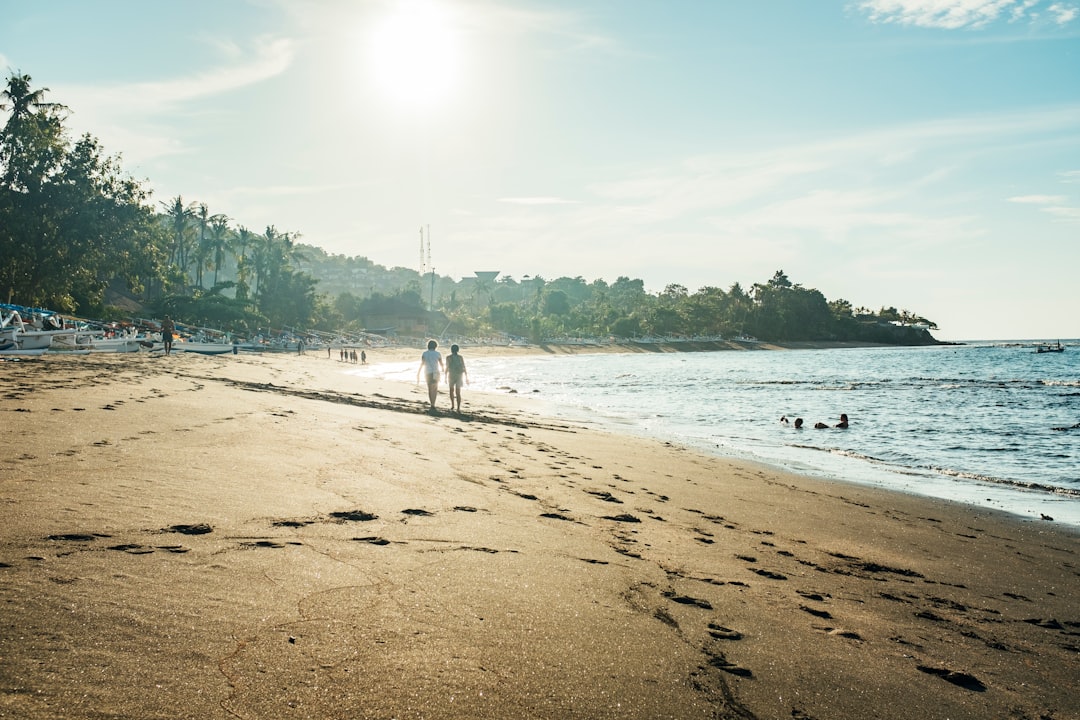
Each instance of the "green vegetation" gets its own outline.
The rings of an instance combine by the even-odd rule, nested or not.
[[[178,196],[155,206],[143,184],[124,175],[118,158],[106,156],[98,141],[88,134],[71,143],[64,128],[68,108],[45,100],[46,89],[33,89],[30,76],[12,73],[2,94],[8,116],[0,137],[0,299],[104,319],[169,314],[186,322],[244,333],[264,328],[336,331],[394,327],[410,334],[511,335],[542,341],[571,337],[752,337],[774,341],[865,341],[907,344],[934,343],[927,330],[937,325],[908,311],[855,309],[847,300],[828,301],[821,292],[792,283],[783,271],[747,290],[737,283],[726,290],[706,286],[692,293],[680,285],[670,285],[658,294],[646,293],[642,280],[620,277],[611,283],[580,278],[503,277],[492,283],[476,278],[421,277],[417,271],[400,267],[387,269],[363,257],[338,256],[298,242],[299,235],[268,225],[262,234],[233,224],[228,216]]]

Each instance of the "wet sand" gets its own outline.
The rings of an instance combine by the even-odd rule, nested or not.
[[[464,415],[426,412],[422,388],[349,376],[340,362],[310,355],[46,357],[0,363],[0,417],[7,439],[0,453],[0,717],[25,718],[1049,718],[1080,718],[1075,686],[1080,673],[1080,543],[1074,530],[942,502],[791,475],[763,467],[709,457],[674,445],[606,434],[536,416],[526,403],[466,392]]]

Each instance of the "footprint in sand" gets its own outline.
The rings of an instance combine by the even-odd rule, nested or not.
[[[696,598],[686,595],[682,595],[678,594],[673,591],[664,591],[663,596],[675,603],[697,607],[701,609],[711,610],[713,607],[707,600]]]
[[[281,542],[274,540],[255,540],[240,543],[241,547],[252,548],[259,548],[280,549],[289,545],[299,546],[303,544],[295,541],[285,542]]]
[[[195,524],[179,524],[171,526],[162,530],[162,532],[168,532],[189,535],[199,535],[213,533],[213,528],[209,524],[203,523],[197,523]]]
[[[709,666],[737,676],[750,678],[754,676],[751,670],[742,667],[728,661],[723,653],[718,653],[706,651]]]
[[[806,605],[800,605],[799,609],[818,618],[827,619],[832,619],[832,616],[830,612],[826,610],[813,608]]]
[[[130,554],[150,554],[154,552],[154,548],[149,547],[137,544],[121,544],[108,547],[109,550],[121,551]]]
[[[814,626],[814,629],[822,632],[830,636],[839,637],[859,641],[861,642],[863,639],[859,634],[853,631],[849,631],[838,628]]]
[[[352,511],[342,511],[330,513],[331,517],[343,521],[364,522],[378,519],[377,515],[360,510],[354,510]]]
[[[743,634],[737,631],[715,623],[711,622],[708,625],[708,631],[711,638],[718,640],[735,641],[743,639]]]
[[[365,543],[378,546],[390,545],[390,541],[378,536],[367,536],[365,537],[358,537],[352,538],[353,541]]]
[[[986,686],[974,676],[966,673],[952,670],[945,668],[938,668],[920,665],[916,667],[921,672],[937,676],[946,681],[963,688],[977,692],[985,692]]]
[[[112,536],[105,534],[68,533],[64,534],[49,535],[46,539],[53,541],[84,542],[88,542],[93,541],[99,538],[108,538]]]

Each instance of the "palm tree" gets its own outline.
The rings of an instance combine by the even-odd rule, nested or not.
[[[172,244],[169,257],[170,263],[178,265],[182,269],[186,268],[187,262],[188,238],[191,220],[195,217],[196,204],[192,203],[185,206],[182,198],[179,194],[177,197],[167,202],[161,202],[161,206],[165,209],[172,235]]]
[[[48,88],[31,90],[32,79],[29,75],[12,73],[0,97],[5,100],[0,106],[11,113],[0,134],[0,164],[3,168],[2,186],[36,191],[50,170],[56,167],[64,155],[66,144],[64,139],[61,114],[66,108],[63,104],[43,102]]]
[[[203,270],[208,265],[211,254],[211,248],[209,243],[207,230],[211,220],[207,205],[203,203],[198,206],[196,214],[196,219],[198,226],[198,239],[195,249],[195,284],[198,288],[203,289]]]
[[[12,73],[9,77],[7,86],[0,94],[10,102],[0,105],[0,109],[11,110],[11,117],[9,122],[25,118],[38,109],[55,108],[62,108],[66,107],[57,103],[45,103],[43,99],[49,88],[41,88],[32,92],[30,88],[32,79],[29,75]]]
[[[238,249],[236,253],[237,263],[237,284],[236,295],[237,299],[247,299],[250,290],[249,277],[251,270],[251,262],[247,256],[248,247],[253,247],[258,237],[255,233],[243,226],[239,226],[237,231],[234,252]]]
[[[256,297],[264,291],[267,280],[280,274],[285,270],[290,270],[294,263],[306,259],[295,243],[300,234],[279,231],[272,225],[267,227],[264,235],[256,236],[253,252],[254,280],[254,293]]]
[[[226,250],[230,249],[233,236],[229,227],[229,218],[223,214],[217,214],[210,218],[210,245],[213,252],[214,288],[218,285],[219,272],[224,263]]]

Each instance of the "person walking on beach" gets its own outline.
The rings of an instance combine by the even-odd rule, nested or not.
[[[161,336],[164,348],[165,355],[170,355],[172,349],[175,330],[175,326],[170,317],[166,315],[162,323],[161,330]]]
[[[442,356],[437,350],[438,342],[433,339],[428,342],[426,351],[422,353],[420,365],[417,374],[417,382],[419,382],[420,372],[424,373],[428,388],[430,409],[434,410],[438,391],[438,387],[444,366]]]
[[[447,357],[446,362],[451,410],[461,413],[461,389],[463,376],[468,383],[468,375],[464,359],[459,353],[459,347],[456,343],[451,348],[451,354]]]

